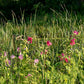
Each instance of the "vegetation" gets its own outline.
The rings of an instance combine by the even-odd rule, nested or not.
[[[59,12],[59,11],[62,12],[66,9],[70,12],[74,11],[72,12],[77,13],[79,13],[83,15],[84,13],[83,9],[84,11],[84,0],[10,0],[4,1],[6,0],[0,0],[0,18],[3,17],[5,19],[3,16],[4,15],[7,19],[11,19],[12,17],[12,13],[14,12],[15,13],[17,18],[19,19],[23,10],[25,11],[25,18],[32,13],[34,14],[34,13],[37,7],[38,11],[38,13],[42,14],[46,12],[48,13],[49,12],[50,14],[50,10],[53,9]]]
[[[35,13],[34,20],[31,15],[30,19],[26,22],[25,23],[24,16],[23,14],[22,18],[18,24],[18,19],[13,18],[13,22],[7,21],[3,26],[3,22],[0,26],[0,84],[84,84],[84,37],[84,18],[80,16],[76,15],[74,16],[66,11],[64,14],[58,13],[54,11],[54,14],[48,15],[50,14],[45,14],[44,16],[38,17],[37,17]]]

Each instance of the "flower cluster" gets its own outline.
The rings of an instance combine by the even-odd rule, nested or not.
[[[70,43],[71,46],[75,45],[75,40],[77,39],[73,38]],[[75,30],[73,33],[76,35],[78,35],[78,32]]]
[[[63,60],[67,63],[68,63],[68,59],[67,59],[65,54],[63,53],[62,52],[61,56],[57,56],[60,58],[60,61],[64,61]],[[67,57],[70,59],[70,56]]]

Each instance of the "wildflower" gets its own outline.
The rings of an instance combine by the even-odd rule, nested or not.
[[[53,44],[49,41],[47,41],[47,45],[50,46]]]
[[[28,76],[33,76],[30,74],[28,74]]]
[[[75,45],[75,41],[76,39],[75,38],[71,40],[70,45],[73,45],[71,46]]]
[[[28,37],[28,39],[26,40],[30,41],[31,44],[32,42],[32,37]]]
[[[48,50],[45,49],[45,54],[47,54]]]
[[[73,46],[74,44],[75,46],[75,42],[73,41],[69,44]]]
[[[44,53],[42,52],[39,54],[42,55]]]
[[[75,38],[71,40],[72,42],[76,40]]]
[[[34,60],[34,65],[38,63],[40,61],[37,59]]]
[[[7,52],[4,52],[4,56],[7,56]]]
[[[64,57],[65,56],[64,53],[60,54]]]
[[[26,79],[28,77],[33,75],[29,74],[27,74],[29,75],[25,76]]]
[[[17,51],[17,52],[21,52],[19,51],[21,50],[18,46]]]
[[[68,59],[66,58],[65,57],[65,62],[68,63]]]
[[[39,61],[40,60],[36,59],[35,58],[34,63],[38,63]]]
[[[14,59],[15,57],[15,55],[11,55],[11,59]]]
[[[6,66],[7,66],[11,65],[11,61],[7,59],[6,58],[5,64],[6,62]]]
[[[18,58],[21,60],[23,59],[23,55],[21,53]]]
[[[78,35],[78,31],[77,33],[76,29],[73,33],[77,35]]]

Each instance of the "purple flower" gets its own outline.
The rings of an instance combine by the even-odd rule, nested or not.
[[[11,55],[11,59],[14,59],[15,57],[15,55]]]
[[[23,59],[23,55],[20,54],[18,57],[21,61]]]

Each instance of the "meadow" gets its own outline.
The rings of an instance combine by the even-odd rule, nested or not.
[[[22,17],[20,21],[18,23],[17,17],[16,19],[14,16],[12,21],[7,21],[7,22],[3,24],[2,22],[0,25],[0,84],[84,84],[84,17],[79,15],[72,15],[71,13],[65,12],[64,14],[58,13],[54,13],[50,15],[48,14],[43,15],[45,16],[37,16],[36,14],[27,19],[27,21],[24,20],[24,14]]]

